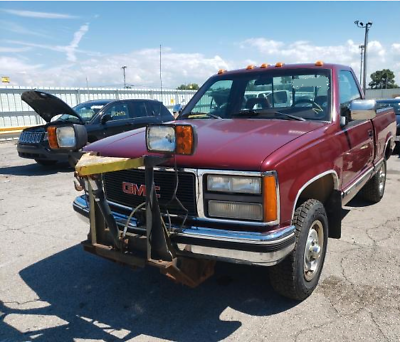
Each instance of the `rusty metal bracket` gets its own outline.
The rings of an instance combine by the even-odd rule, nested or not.
[[[152,260],[148,261],[149,265],[159,268],[161,273],[165,275],[170,279],[176,282],[181,283],[192,288],[195,288],[214,274],[214,267],[216,262],[212,260],[197,259],[183,258],[176,258],[169,262]]]

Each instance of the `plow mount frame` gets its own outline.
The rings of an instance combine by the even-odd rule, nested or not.
[[[214,274],[215,260],[209,260],[178,256],[169,236],[169,232],[162,220],[160,209],[154,184],[154,167],[170,160],[171,156],[160,157],[156,156],[146,156],[135,159],[101,157],[88,154],[84,154],[76,166],[76,173],[81,185],[85,185],[89,198],[90,231],[88,240],[82,242],[84,250],[110,260],[130,266],[134,268],[150,265],[159,268],[161,273],[176,282],[194,288]],[[100,175],[105,172],[112,172],[141,167],[145,167],[146,205],[146,236],[135,236],[136,240],[141,242],[142,247],[144,245],[145,255],[138,256],[131,253],[128,246],[130,237],[123,236],[120,232],[105,196]]]

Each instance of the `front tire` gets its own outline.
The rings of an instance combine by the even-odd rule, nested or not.
[[[387,168],[386,164],[386,160],[384,160],[379,170],[364,186],[362,190],[362,195],[364,199],[372,203],[378,203],[382,198],[384,194],[386,181],[386,172]]]
[[[328,237],[328,222],[326,213],[322,203],[314,199],[309,199],[296,209],[293,222],[296,227],[295,233],[296,239],[294,250],[280,263],[270,268],[270,278],[271,284],[275,291],[288,298],[301,301],[308,297],[314,290],[318,283],[323,266],[326,253]]]

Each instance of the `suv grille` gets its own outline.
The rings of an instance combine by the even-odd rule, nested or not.
[[[26,131],[22,131],[19,138],[19,142],[25,144],[36,144],[40,143],[45,135],[45,132]]]
[[[144,202],[145,200],[144,194],[140,195],[128,194],[123,191],[123,182],[132,183],[136,189],[140,189],[141,185],[145,186],[145,171],[136,169],[134,170],[128,170],[106,173],[103,176],[105,192],[107,200],[133,208]],[[191,173],[179,172],[179,184],[177,192],[177,197],[188,211],[189,216],[196,216],[197,212],[196,208],[195,183],[195,175]],[[165,171],[154,171],[155,185],[161,188],[156,193],[160,196],[158,199],[160,206],[161,212],[166,212],[165,205],[171,200],[175,187],[175,172]],[[184,215],[185,211],[180,207],[175,200],[168,205],[169,214]]]

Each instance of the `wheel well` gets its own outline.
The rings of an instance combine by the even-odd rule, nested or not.
[[[327,174],[308,185],[301,193],[296,204],[296,208],[309,199],[315,199],[321,202],[324,206],[327,214],[328,220],[329,237],[334,238],[340,238],[341,234],[341,221],[342,217],[341,194],[339,190],[335,189],[336,181],[333,174]]]
[[[296,208],[304,202],[309,199],[316,199],[324,204],[328,199],[332,192],[334,188],[334,184],[332,174],[328,174],[316,180],[307,186],[301,193],[296,204]]]

